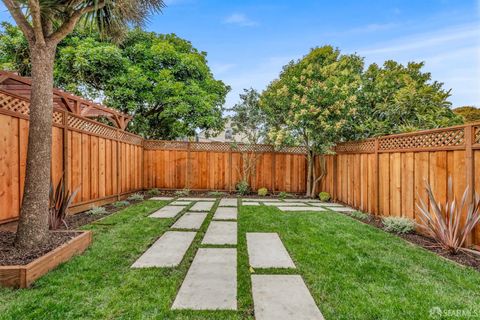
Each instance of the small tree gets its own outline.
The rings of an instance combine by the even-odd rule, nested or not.
[[[480,120],[480,108],[477,108],[473,106],[462,106],[464,107],[460,107],[453,109],[454,113],[461,116],[464,120],[466,123],[479,122]]]
[[[53,103],[53,67],[57,45],[70,33],[81,19],[88,23],[94,24],[106,35],[118,34],[117,30],[122,30],[132,23],[137,24],[143,23],[150,12],[161,10],[164,4],[162,0],[147,0],[143,1],[133,0],[80,0],[76,1],[2,0],[24,35],[28,43],[31,65],[31,74],[32,82],[30,104],[30,118],[24,195],[21,210],[16,240],[16,245],[23,248],[33,248],[46,240],[48,235],[49,188],[50,178],[51,146]]]
[[[325,174],[325,166],[321,166],[323,172],[317,173],[314,169],[314,160],[316,155],[324,155],[330,153],[336,142],[341,140],[344,132],[351,124],[351,120],[356,111],[357,103],[357,95],[360,88],[363,65],[362,59],[356,55],[341,55],[339,51],[330,46],[326,46],[319,48],[315,48],[307,55],[295,62],[290,62],[282,71],[279,78],[271,83],[261,96],[261,107],[265,110],[270,128],[268,137],[278,146],[296,144],[305,147],[307,152],[307,196],[315,196],[315,186]]]
[[[264,141],[266,137],[266,113],[260,108],[259,101],[260,94],[255,89],[252,88],[248,89],[244,89],[244,93],[240,95],[240,102],[234,105],[235,106],[228,110],[235,112],[231,118],[231,124],[234,135],[240,135],[243,141],[248,143],[255,149],[257,144]],[[255,173],[256,163],[260,155],[258,152],[251,151],[242,153],[242,167],[238,169],[243,182],[247,184],[253,171]]]

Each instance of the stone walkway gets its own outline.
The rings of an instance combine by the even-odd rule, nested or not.
[[[201,242],[201,246],[209,246],[199,248],[172,305],[172,309],[211,310],[237,310],[237,247],[237,230],[238,202],[245,206],[264,206],[275,207],[282,211],[302,212],[315,211],[320,212],[329,210],[340,211],[354,211],[354,209],[339,204],[325,203],[311,199],[288,199],[250,198],[242,199],[225,198],[220,200]],[[324,319],[309,291],[300,275],[261,274],[251,276],[255,317],[260,320],[293,319]],[[167,231],[133,264],[131,268],[166,267],[174,267],[179,265],[192,243],[197,233],[193,231]],[[293,261],[277,233],[261,233],[254,232],[246,234],[249,263],[252,268],[267,269],[297,269]],[[174,201],[149,216],[153,218],[175,218],[182,212],[187,212],[172,223],[171,229],[192,230],[199,230],[202,226],[217,200],[213,198],[182,197],[174,200],[163,197],[158,197],[154,200],[172,200]],[[234,247],[214,247],[227,245]]]

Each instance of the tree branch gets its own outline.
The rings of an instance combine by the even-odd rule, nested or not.
[[[61,25],[48,39],[56,44],[58,44],[62,40],[70,33],[72,32],[76,25],[78,21],[83,15],[103,8],[106,4],[104,0],[97,3],[97,4],[84,7],[73,12],[68,20]]]
[[[15,21],[22,31],[26,38],[29,43],[33,43],[35,41],[35,37],[32,26],[29,24],[26,18],[20,8],[14,1],[15,0],[3,0],[4,3],[7,8],[11,14]]]
[[[45,40],[43,30],[40,8],[40,5],[38,1],[38,0],[29,0],[29,4],[30,14],[32,18],[33,31],[35,35],[35,41],[36,43],[44,45],[45,44]]]

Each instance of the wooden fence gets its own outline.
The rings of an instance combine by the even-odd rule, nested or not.
[[[142,138],[118,129],[73,114],[63,110],[55,109],[53,116],[52,141],[52,180],[56,183],[65,171],[69,190],[78,190],[78,194],[71,208],[71,212],[78,212],[93,206],[115,201],[128,193],[143,189],[142,173],[143,155]],[[0,90],[0,223],[17,219],[22,199],[27,150],[29,101],[22,97]]]
[[[447,200],[447,191],[448,177],[452,178],[454,195],[460,200],[468,184],[471,191],[469,196],[473,198],[473,191],[480,193],[480,124],[476,124],[387,136],[360,142],[347,142],[336,147],[336,156],[329,156],[326,161],[329,168],[327,178],[322,184],[321,188],[333,194],[335,199],[363,211],[383,216],[398,216],[419,220],[416,205],[420,197],[426,200],[425,181],[429,182],[437,199],[443,202]],[[471,241],[480,246],[480,228],[477,228]]]

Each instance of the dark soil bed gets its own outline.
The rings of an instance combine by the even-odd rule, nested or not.
[[[275,198],[275,199],[279,198],[278,194],[269,194],[265,196],[259,196],[257,193],[253,192],[249,194],[245,195],[241,195],[234,191],[218,191],[218,194],[215,194],[215,192],[209,191],[197,191],[191,190],[186,194],[178,194],[178,192],[183,190],[159,190],[159,194],[154,196],[157,197],[161,196],[180,197],[188,197],[211,198],[221,198],[219,197],[228,198],[235,198],[239,197],[246,198],[267,198],[265,199]],[[285,199],[300,199],[305,198],[304,194],[299,194],[289,193],[289,196]]]
[[[453,254],[443,249],[432,239],[417,233],[401,234],[391,233],[398,236],[413,244],[420,246],[441,256],[445,258],[453,261],[462,265],[472,267],[480,271],[480,255],[462,251],[456,254]],[[383,224],[381,218],[375,216],[369,215],[368,219],[363,220],[354,217],[350,217],[355,219],[361,222],[371,225],[378,228],[383,229]],[[343,213],[348,216],[349,216],[347,213]]]
[[[0,266],[15,265],[25,265],[29,263],[60,246],[76,236],[79,232],[52,232],[49,237],[48,242],[34,250],[22,250],[14,246],[15,234],[14,232],[0,231]]]

